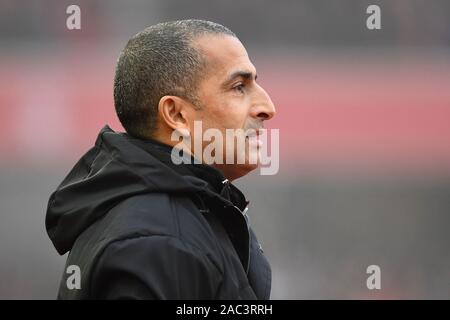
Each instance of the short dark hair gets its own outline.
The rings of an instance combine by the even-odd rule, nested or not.
[[[160,23],[149,27],[140,32],[131,38],[119,56],[115,72],[114,87],[114,101],[116,112],[121,123],[130,136],[142,138],[151,137],[156,128],[157,120],[157,109],[160,99],[166,95],[175,95],[187,99],[196,106],[198,102],[196,96],[197,85],[206,66],[206,62],[199,51],[192,44],[193,40],[202,35],[209,34],[222,34],[237,37],[234,33],[222,25],[208,21],[191,19]]]

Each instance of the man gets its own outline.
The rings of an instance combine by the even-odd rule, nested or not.
[[[249,158],[259,147],[259,143],[252,143],[250,138],[259,135],[264,121],[274,117],[275,109],[268,95],[256,82],[256,72],[242,44],[230,30],[218,24],[200,20],[185,20],[158,24],[148,28],[131,38],[118,59],[114,84],[114,97],[116,112],[127,133],[116,133],[107,126],[101,130],[94,146],[79,161],[50,198],[46,218],[47,231],[59,254],[70,251],[58,295],[59,299],[269,299],[271,284],[271,270],[251,227],[246,212],[248,203],[243,195],[231,182],[256,168],[258,163],[252,163]],[[218,148],[213,154],[224,158],[210,165],[199,162],[193,147],[203,138],[195,135],[194,128],[200,121],[203,131],[214,129],[224,134],[230,129],[246,133],[244,148],[230,147],[231,141],[239,138],[239,132],[234,138],[225,139],[223,149]],[[231,151],[234,159],[245,153],[245,161],[240,163],[222,161]],[[173,138],[175,133],[191,137],[178,148],[180,141]],[[192,161],[175,164],[177,158]],[[200,141],[203,151],[207,146],[206,141]],[[78,285],[75,271],[79,270]]]

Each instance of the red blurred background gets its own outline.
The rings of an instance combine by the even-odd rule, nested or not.
[[[81,30],[66,30],[66,9],[73,1],[4,1],[0,5],[0,254],[0,298],[53,299],[56,294],[65,259],[58,256],[45,233],[44,218],[48,197],[79,157],[92,146],[99,130],[106,124],[117,130],[122,130],[114,111],[112,88],[116,59],[129,37],[149,25],[163,21],[196,17],[225,24],[240,37],[258,71],[258,80],[270,95],[277,108],[277,115],[266,127],[280,129],[280,172],[274,176],[260,176],[256,173],[236,182],[251,202],[249,214],[273,269],[273,298],[295,299],[352,298],[449,298],[450,268],[449,236],[450,204],[450,3],[444,0],[352,1],[301,0],[276,2],[249,0],[238,4],[220,1],[101,1],[75,1],[81,7]],[[370,31],[365,26],[367,5],[376,3],[382,8],[382,30]],[[366,267],[372,264],[380,265],[382,274],[382,291],[369,291],[366,286]]]

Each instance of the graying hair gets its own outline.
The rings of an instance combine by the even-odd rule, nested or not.
[[[222,25],[208,21],[191,19],[160,23],[149,27],[140,32],[131,38],[119,56],[115,72],[114,87],[114,101],[116,112],[121,123],[130,136],[142,138],[151,137],[157,127],[157,109],[160,99],[166,95],[175,95],[186,99],[199,108],[199,102],[196,96],[197,86],[206,68],[206,62],[199,50],[195,48],[192,44],[197,37],[207,34],[222,34],[237,37],[234,33]]]

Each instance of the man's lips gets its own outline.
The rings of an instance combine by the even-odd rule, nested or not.
[[[260,137],[261,135],[260,129],[257,130],[253,129],[248,133],[247,133],[245,138],[249,143],[254,144],[258,147],[261,147],[263,143]]]
[[[261,129],[248,129],[246,133],[246,138],[257,137],[258,139],[261,134]]]

